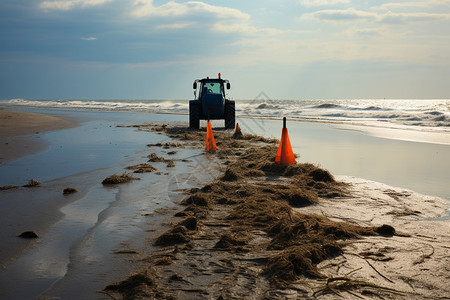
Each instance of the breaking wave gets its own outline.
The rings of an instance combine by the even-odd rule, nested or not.
[[[398,126],[423,127],[432,127],[447,131],[450,126],[450,100],[281,100],[258,99],[254,100],[236,100],[236,109],[237,117],[264,118],[279,118],[283,116],[293,120],[344,123],[383,127],[387,124]],[[127,111],[153,113],[189,114],[189,100],[183,100],[46,100],[10,99],[0,101],[0,107],[29,107],[59,109],[82,110]]]

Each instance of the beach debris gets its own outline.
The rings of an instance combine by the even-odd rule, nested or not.
[[[147,147],[161,147],[165,149],[174,148],[185,148],[185,145],[183,143],[169,142],[164,143],[160,142],[152,144],[147,144]]]
[[[215,142],[210,121],[208,119],[207,124],[206,143],[205,152],[213,153],[218,150]]]
[[[276,163],[281,164],[296,164],[295,156],[294,155],[290,142],[287,129],[286,126],[286,117],[284,117],[283,120],[283,126],[280,144],[277,153],[275,160]]]
[[[231,231],[222,235],[216,244],[215,249],[230,249],[247,251],[246,238],[237,238],[233,232],[249,233],[255,230],[262,230],[270,236],[269,249],[279,252],[268,258],[265,264],[265,273],[273,284],[277,285],[297,280],[300,276],[325,277],[318,270],[316,266],[320,261],[334,257],[341,254],[344,244],[343,240],[360,238],[365,235],[377,235],[376,228],[360,226],[343,222],[334,222],[323,216],[303,214],[292,210],[292,207],[304,207],[319,202],[318,195],[341,196],[340,184],[336,182],[329,172],[311,164],[279,165],[273,161],[273,153],[276,145],[260,147],[251,147],[228,166],[224,174],[215,181],[206,185],[202,189],[195,188],[191,190],[192,194],[181,202],[190,207],[212,207],[216,204],[233,205],[232,212],[225,218],[232,224]],[[266,174],[270,176],[282,176],[291,181],[278,183],[262,182],[247,182],[243,188],[242,183],[252,173],[258,176]]]
[[[150,159],[147,161],[152,162],[164,162],[167,160],[163,157],[159,157],[156,153],[152,153],[146,157],[148,157]]]
[[[186,146],[182,143],[168,142],[167,142],[162,145],[162,146],[164,149],[175,148],[183,148]]]
[[[160,142],[156,143],[147,144],[147,147],[161,147],[164,145]]]
[[[166,166],[169,167],[175,167],[175,162],[173,160],[158,156],[156,153],[152,153],[146,157],[148,157],[150,159],[147,161],[152,162],[162,162],[166,163]]]
[[[197,218],[193,217],[187,217],[187,218],[178,223],[173,227],[169,229],[157,237],[153,245],[160,246],[168,246],[172,245],[188,243],[193,232],[198,229],[198,222]]]
[[[70,187],[68,187],[63,190],[63,195],[67,195],[75,193],[79,192],[78,191],[76,188]]]
[[[134,170],[134,173],[147,173],[152,172],[157,170],[157,168],[152,165],[148,163],[145,163],[136,165],[132,166],[129,166],[125,168],[129,170]]]
[[[177,226],[168,230],[157,237],[154,243],[155,246],[168,246],[178,244],[186,243],[190,241],[188,234],[188,230],[183,226]]]
[[[117,184],[126,183],[130,182],[134,180],[140,180],[139,178],[135,178],[126,173],[125,173],[121,175],[117,175],[115,174],[110,176],[104,179],[102,182],[103,185],[108,185]]]
[[[181,211],[174,214],[175,217],[182,217],[191,216],[192,214],[192,212],[188,211]]]
[[[241,178],[241,176],[236,168],[231,167],[227,167],[227,168],[223,176],[219,178],[221,179],[219,180],[228,181],[235,181]]]
[[[166,129],[168,125],[169,124],[163,124],[161,125],[160,126],[160,127],[155,130],[159,131],[166,131]]]
[[[291,247],[270,257],[265,272],[271,279],[274,283],[279,285],[285,282],[291,282],[297,279],[301,275],[307,275],[319,278],[326,278],[317,269],[316,264],[328,258],[335,257],[343,253],[340,247],[339,247],[334,243],[323,245],[313,244]]]
[[[242,238],[237,238],[236,236],[231,234],[230,232],[226,232],[226,233],[222,235],[218,242],[215,244],[214,248],[217,249],[228,249],[240,246],[242,246],[246,245],[248,241],[245,239],[241,237]]]
[[[19,186],[13,185],[4,185],[6,186],[2,186],[1,185],[0,190],[7,190],[19,188]]]
[[[172,257],[174,256],[162,256],[164,257],[157,258],[155,261],[155,265],[163,266],[167,266],[173,263],[174,258]]]
[[[18,237],[26,239],[32,239],[39,238],[39,236],[33,231],[24,231],[26,232],[22,232]]]
[[[370,259],[376,261],[390,261],[394,259],[392,256],[388,256],[384,254],[388,251],[387,250],[386,248],[381,248],[383,249],[378,249],[378,251],[364,251],[358,254],[360,256],[365,258],[366,259]]]
[[[121,294],[123,297],[123,299],[176,299],[166,293],[157,283],[154,275],[155,271],[151,269],[137,273],[133,274],[126,279],[120,282],[109,285],[103,290],[104,293],[110,295],[108,294],[112,292]]]
[[[232,138],[237,139],[239,139],[243,137],[243,135],[241,131],[241,129],[239,125],[239,122],[238,124],[237,122],[236,127],[234,134],[233,133]]]
[[[268,249],[279,251],[270,256],[265,268],[265,273],[273,284],[278,286],[296,280],[301,276],[309,276],[317,278],[326,278],[315,266],[323,260],[335,257],[343,253],[344,244],[341,240],[361,238],[366,235],[376,235],[375,228],[360,226],[344,222],[334,222],[323,216],[304,214],[294,211],[285,203],[268,199],[259,201],[249,199],[236,206],[228,217],[232,222],[234,227],[239,228],[239,232],[248,232],[257,227],[268,234],[271,238]]]
[[[23,185],[23,187],[37,187],[41,185],[42,184],[38,181],[34,179],[30,179],[26,185]]]
[[[188,197],[181,202],[181,204],[186,205],[206,206],[205,207],[209,206],[210,200],[210,195],[202,193],[197,193]]]
[[[197,218],[193,217],[188,217],[179,223],[179,225],[181,225],[185,227],[189,230],[197,230],[198,226],[198,222]]]
[[[120,250],[114,251],[114,254],[138,254],[140,253],[136,250],[130,249],[126,250]]]
[[[386,224],[383,224],[383,225],[379,227],[376,229],[377,233],[383,236],[387,236],[389,237],[395,235],[396,232],[394,227],[391,226]]]
[[[385,292],[391,293],[396,296],[395,299],[401,296],[405,297],[407,294],[398,291],[394,289],[389,288],[380,286],[369,282],[358,280],[351,279],[346,277],[338,277],[334,278],[328,278],[324,287],[313,293],[313,297],[316,298],[330,294],[335,295],[336,299],[337,297],[341,298],[343,297],[340,292],[348,292],[352,294],[357,298],[363,298],[355,294],[350,291],[357,290],[363,288],[362,295],[366,296],[379,298],[383,298],[379,293],[380,291]]]
[[[321,215],[303,213],[297,208],[315,204],[323,197],[332,198],[340,197],[348,193],[345,183],[336,182],[330,172],[308,163],[281,164],[274,161],[278,143],[262,141],[255,137],[246,135],[241,139],[230,139],[230,133],[217,131],[215,136],[221,140],[220,151],[227,152],[227,167],[223,174],[204,186],[190,189],[188,196],[179,203],[188,207],[174,215],[184,218],[181,222],[170,224],[170,228],[154,239],[154,245],[163,247],[160,252],[147,259],[154,264],[161,258],[161,254],[170,256],[157,264],[161,277],[156,277],[156,281],[168,290],[176,292],[202,293],[202,288],[185,286],[183,278],[187,272],[199,271],[199,265],[206,266],[205,262],[218,267],[225,275],[226,279],[214,278],[216,284],[224,284],[224,287],[237,282],[243,274],[252,280],[257,276],[270,291],[293,287],[297,290],[299,279],[303,277],[320,279],[314,283],[327,286],[317,293],[322,294],[346,292],[357,295],[375,291],[380,288],[374,284],[345,278],[329,278],[327,274],[317,267],[320,262],[342,255],[346,246],[354,239],[395,232],[395,229],[385,226],[361,226],[347,222],[337,222]],[[173,138],[184,138],[188,132],[188,138],[199,141],[203,140],[205,132],[196,131],[179,128],[167,128],[166,133]],[[387,261],[392,257],[374,254],[368,252],[366,256],[361,253],[360,258]],[[232,270],[253,270],[251,274],[246,272],[235,274]],[[211,249],[216,252],[217,260],[213,257],[209,259]],[[243,258],[240,252],[250,252],[249,258]],[[183,277],[170,278],[171,274],[182,274]],[[395,290],[385,289],[387,293],[395,294]],[[187,268],[182,273],[178,273],[179,268]],[[213,299],[220,299],[217,293]],[[432,255],[430,250],[426,255]],[[226,261],[227,267],[222,266]],[[197,146],[202,146],[200,141]]]
[[[325,170],[317,168],[318,169],[313,170],[309,173],[309,177],[310,175],[314,181],[327,182],[335,182],[334,178],[328,170]]]
[[[318,194],[310,190],[295,188],[284,194],[282,194],[282,197],[293,207],[303,207],[311,205],[318,202]]]

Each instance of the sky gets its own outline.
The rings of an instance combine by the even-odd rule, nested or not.
[[[253,1],[231,0],[203,1],[121,0],[0,0],[0,99],[189,99],[193,97],[192,81],[208,76],[216,77],[218,72],[231,83],[230,97],[234,99],[256,99],[261,96],[279,99],[450,99],[450,0],[371,1],[351,0],[265,0]]]

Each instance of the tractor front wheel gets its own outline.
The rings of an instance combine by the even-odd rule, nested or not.
[[[228,129],[234,129],[235,127],[235,102],[233,101],[227,101],[225,104],[225,128]]]
[[[190,102],[189,105],[189,127],[192,129],[199,129],[200,125],[200,104],[198,103],[194,103]]]

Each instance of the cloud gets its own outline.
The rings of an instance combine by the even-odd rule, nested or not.
[[[302,15],[305,18],[312,18],[324,21],[352,21],[356,20],[375,21],[381,23],[399,23],[412,22],[435,21],[450,19],[450,14],[428,13],[421,12],[409,13],[394,13],[390,11],[381,14],[377,13],[358,10],[351,8],[344,10],[322,10]]]
[[[212,26],[212,29],[218,32],[227,33],[241,33],[247,35],[253,35],[257,34],[259,30],[255,27],[248,24],[240,23],[228,24],[230,23],[217,23]]]
[[[183,16],[193,14],[211,14],[218,18],[225,19],[238,19],[245,20],[249,19],[249,15],[246,14],[237,9],[227,7],[215,6],[198,1],[190,1],[183,3],[179,3],[172,1],[156,7],[153,3],[153,0],[135,0],[134,4],[136,8],[132,11],[132,15],[139,17],[148,17],[155,16],[164,17],[173,16],[171,17]]]
[[[244,22],[231,24],[223,22],[222,23],[218,22],[212,26],[212,30],[219,32],[228,34],[233,33],[238,33],[249,36],[269,37],[275,35],[282,34],[284,31],[273,28],[258,28],[254,26],[248,24]]]
[[[84,40],[89,41],[97,40],[97,38],[95,37],[83,37],[80,39]]]
[[[348,21],[360,19],[367,20],[375,20],[379,16],[375,13],[358,10],[351,8],[347,8],[349,9],[341,10],[336,9],[330,10],[320,10],[312,13],[304,14],[303,17],[307,18],[311,18],[328,21]]]
[[[300,3],[300,4],[307,7],[320,6],[325,6],[339,4],[345,4],[351,2],[348,0],[303,0],[298,2]]]
[[[103,4],[111,1],[113,0],[67,0],[65,1],[44,1],[39,4],[40,8],[48,11],[51,10],[62,10],[64,11],[72,9],[76,7],[82,7],[95,6]]]
[[[186,28],[192,26],[196,24],[196,22],[188,22],[186,23],[182,23],[164,24],[158,25],[154,28],[159,29],[181,29]]]
[[[381,34],[379,29],[371,28],[366,28],[362,29],[359,29],[354,32],[356,35],[364,37],[369,37],[380,36]]]
[[[390,11],[380,16],[379,17],[379,21],[385,23],[397,23],[414,22],[418,22],[437,21],[450,19],[450,14],[428,13],[416,12],[418,13],[394,13]]]
[[[370,7],[373,9],[380,9],[387,10],[408,8],[428,8],[441,5],[450,5],[450,0],[427,0],[427,1],[405,2],[401,2],[385,3],[378,7]]]

